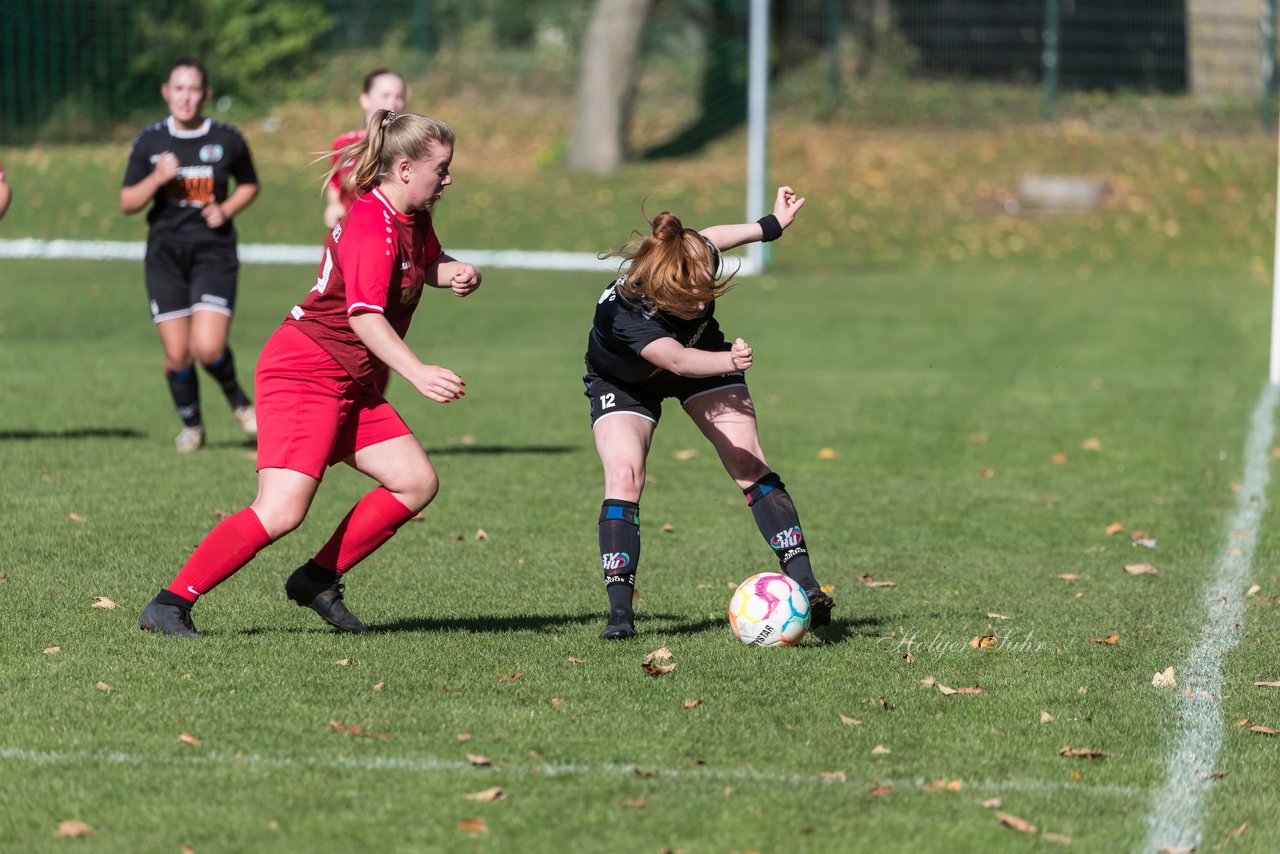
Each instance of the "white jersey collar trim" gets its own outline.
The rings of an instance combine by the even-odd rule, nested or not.
[[[208,134],[211,127],[212,120],[207,117],[200,127],[194,130],[179,130],[176,126],[173,116],[171,115],[165,119],[166,126],[170,135],[176,138],[185,139],[197,138]]]

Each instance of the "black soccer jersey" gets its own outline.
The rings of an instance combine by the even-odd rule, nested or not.
[[[715,352],[730,349],[714,316],[714,301],[708,303],[704,314],[688,320],[650,309],[619,294],[618,287],[625,277],[612,283],[604,292],[598,302],[588,342],[586,361],[589,367],[597,373],[627,383],[640,383],[647,379],[670,374],[638,355],[648,344],[665,337],[675,338],[682,346]]]
[[[162,153],[170,152],[177,156],[180,166],[177,176],[156,193],[147,216],[151,237],[166,236],[190,242],[208,240],[234,240],[234,228],[230,220],[217,229],[210,229],[201,216],[201,209],[211,201],[222,202],[229,196],[229,178],[239,184],[257,184],[257,178],[247,143],[235,127],[209,119],[196,131],[175,130],[171,117],[145,129],[134,141],[122,186],[133,186],[148,176]]]

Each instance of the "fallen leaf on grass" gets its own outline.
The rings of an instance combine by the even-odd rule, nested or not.
[[[997,613],[989,612],[985,615],[990,619],[996,619],[1003,620],[1010,618],[1006,615],[1001,614]]]
[[[673,533],[675,530],[675,526],[671,523],[665,523],[660,526],[660,531],[664,533]]]
[[[1044,832],[1039,836],[1043,841],[1064,845],[1070,845],[1072,842],[1072,838],[1064,834],[1053,832]]]
[[[633,769],[636,776],[644,778],[657,778],[660,773],[656,770],[646,770],[636,765]]]
[[[1163,671],[1154,674],[1152,681],[1153,687],[1176,687],[1176,680],[1174,668],[1170,666]]]
[[[700,698],[686,698],[683,702],[683,708],[687,710],[695,708],[703,703],[703,698],[699,697]]]
[[[894,791],[894,786],[887,784],[877,783],[872,788],[869,793],[871,797],[881,797]]]
[[[1158,569],[1154,566],[1147,563],[1142,563],[1138,564],[1128,564],[1124,566],[1124,571],[1131,575],[1153,575],[1158,574]]]
[[[1031,834],[1035,834],[1039,831],[1036,825],[1026,820],[1014,815],[999,811],[996,811],[995,816],[1000,824],[1022,833]]]
[[[1118,643],[1119,635],[1114,632],[1104,637],[1090,636],[1089,639],[1092,643],[1108,645],[1114,645]]]
[[[492,765],[491,759],[487,756],[475,754],[465,754],[466,760],[472,765],[476,767],[488,767]]]
[[[1243,550],[1237,547],[1232,547],[1227,550],[1225,554],[1228,556],[1236,557],[1240,557],[1244,554]],[[1250,593],[1245,595],[1251,595]]]
[[[77,513],[71,512],[73,513],[69,513],[69,520],[76,522],[83,522],[87,521],[87,517]]]
[[[817,452],[817,458],[825,460],[830,460],[837,459],[838,455],[835,449],[828,447],[824,447]]]
[[[1106,535],[1112,536],[1125,530],[1125,523],[1118,521],[1116,521],[1106,526],[1105,531]]]
[[[584,660],[576,657],[572,657],[567,658],[567,663],[578,665],[579,664],[584,664],[585,662]]]
[[[930,782],[922,785],[921,792],[932,793],[944,791],[953,792],[961,791],[963,786],[962,781],[955,779],[944,780],[940,779],[935,779]]]
[[[472,734],[463,732],[455,734],[455,739],[460,743],[464,743],[469,742],[473,738]]]
[[[1050,461],[1056,465],[1064,465],[1068,463],[1068,458],[1066,454],[1059,452],[1051,455]]]
[[[991,809],[999,809],[1002,805],[1002,798],[996,797],[982,801],[980,805],[984,808]]]
[[[1102,446],[1100,440],[1095,437],[1090,437],[1085,439],[1081,442],[1080,447],[1083,450],[1089,450],[1093,451],[1100,450]]]
[[[1202,780],[1222,779],[1230,773],[1226,771],[1215,770],[1210,772],[1197,771],[1195,775],[1197,779]]]
[[[986,693],[984,689],[980,686],[963,687],[958,689],[954,689],[939,683],[937,687],[944,696],[961,695],[973,695]]]
[[[487,823],[483,817],[475,817],[460,820],[457,825],[457,829],[474,836],[488,832]]]
[[[1252,722],[1249,720],[1251,719],[1246,718],[1240,719],[1233,724],[1232,723],[1232,728],[1240,728],[1245,726]]]
[[[564,704],[564,699],[556,697],[550,700],[550,703],[554,706],[559,707]]]
[[[1040,724],[1045,724],[1055,722],[1055,717],[1045,710],[1041,710],[1039,717]]]
[[[837,770],[833,771],[819,771],[817,775],[825,780],[843,782],[847,781],[847,776],[845,770]]]
[[[1112,753],[1092,748],[1068,747],[1063,747],[1058,752],[1060,756],[1067,757],[1075,757],[1093,759],[1106,758],[1114,755]]]
[[[196,746],[200,744],[200,741],[189,733],[184,731],[176,738],[180,742],[192,746]]]
[[[644,799],[625,799],[618,802],[623,807],[635,809],[642,809],[645,807],[646,803]]]
[[[1249,726],[1249,732],[1265,735],[1275,735],[1280,733],[1280,730],[1265,726],[1259,725]]]
[[[1131,545],[1134,547],[1143,547],[1153,549],[1157,548],[1157,538],[1150,536],[1137,536],[1140,532],[1135,532],[1131,539]]]
[[[501,675],[498,681],[502,683],[522,680],[523,676],[522,672],[516,672],[509,674]]]
[[[504,790],[499,787],[492,787],[487,789],[467,794],[462,797],[465,799],[474,801],[491,802],[501,800],[506,797]]]
[[[1080,576],[1078,574],[1070,573],[1064,573],[1057,576],[1061,580],[1072,582],[1079,580]]]
[[[94,608],[109,609],[115,609],[119,607],[119,605],[107,597],[100,596],[95,598],[90,607]]]
[[[874,588],[881,588],[896,587],[898,583],[890,581],[877,581],[874,577],[869,574],[864,574],[859,576],[858,580],[866,586]]]
[[[672,456],[677,460],[684,461],[696,458],[699,454],[699,451],[695,449],[681,449],[673,452]]]
[[[965,441],[970,444],[985,444],[989,439],[989,434],[985,432],[974,432],[966,435]]]
[[[874,755],[886,755],[891,753],[891,749],[881,744],[877,744],[870,752]]]
[[[976,636],[970,640],[969,647],[975,649],[991,648],[998,645],[998,637],[993,635],[986,636]]]
[[[1257,687],[1272,688],[1280,688],[1280,681],[1256,681],[1252,684]]]
[[[979,469],[977,473],[979,477],[986,479],[991,479],[995,477],[995,473],[994,469],[984,467]]]
[[[60,653],[61,649],[59,646],[51,646],[41,650],[42,654],[49,655]]]
[[[349,666],[354,663],[354,659],[348,658],[343,658],[334,661],[333,663],[338,666]]]
[[[59,823],[58,827],[53,834],[56,837],[75,838],[84,837],[90,835],[94,832],[93,828],[86,823],[74,820],[67,820]]]
[[[489,535],[487,533],[484,529],[477,529],[474,535],[474,539],[477,541],[486,541],[489,539]]]
[[[643,661],[641,665],[642,669],[647,675],[656,676],[664,675],[676,669],[676,663],[672,663],[668,665],[657,664],[654,662],[669,660],[672,656],[672,652],[665,646],[648,654]]]
[[[371,690],[375,692],[380,692],[384,690],[385,686],[385,682],[379,681],[372,686]]]
[[[110,692],[114,688],[101,680],[95,683],[95,688],[101,691]]]
[[[847,726],[855,726],[860,725],[862,721],[840,713],[839,716],[841,723]]]
[[[1193,854],[1198,849],[1193,845],[1191,846],[1178,846],[1180,847],[1164,846],[1156,849],[1156,854]]]

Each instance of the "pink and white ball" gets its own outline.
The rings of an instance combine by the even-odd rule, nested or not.
[[[745,644],[758,647],[791,646],[798,644],[808,631],[811,616],[809,600],[803,589],[788,576],[778,573],[759,573],[748,578],[739,585],[730,600],[728,612],[731,625],[736,636]]]

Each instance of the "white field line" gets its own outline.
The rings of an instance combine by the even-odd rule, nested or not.
[[[1223,661],[1239,640],[1244,613],[1244,601],[1261,520],[1266,509],[1269,478],[1269,453],[1275,434],[1274,419],[1278,396],[1277,387],[1267,384],[1255,408],[1244,450],[1243,477],[1226,541],[1214,565],[1213,576],[1202,597],[1207,619],[1199,642],[1183,666],[1175,669],[1180,691],[1174,701],[1180,724],[1176,745],[1170,757],[1164,785],[1156,794],[1147,820],[1147,851],[1153,852],[1163,848],[1186,849],[1202,844],[1203,799],[1212,781],[1207,775],[1213,771],[1223,744],[1224,726],[1221,704]]]
[[[719,769],[706,767],[673,769],[611,763],[596,765],[569,763],[499,763],[489,767],[478,767],[465,760],[432,758],[327,756],[298,758],[240,754],[141,755],[120,752],[44,751],[0,747],[0,761],[59,766],[110,765],[189,767],[219,766],[293,770],[313,768],[371,771],[401,771],[420,774],[465,773],[513,776],[597,776],[606,775],[711,781],[716,783],[757,782],[773,785],[890,785],[901,791],[919,790],[930,781],[923,778],[867,780],[779,773],[742,768]],[[1081,792],[1092,795],[1132,798],[1142,795],[1142,789],[1110,784],[1097,785],[1040,780],[984,780],[961,780],[963,790],[978,792]]]
[[[465,260],[480,267],[572,271],[591,271],[615,275],[619,267],[617,258],[602,260],[590,253],[508,250],[456,249],[450,246],[448,252],[453,257]],[[2,239],[0,243],[0,258],[36,259],[144,260],[145,244],[141,242],[19,239]],[[238,246],[240,260],[247,264],[296,264],[316,267],[320,261],[322,245],[318,242],[314,245],[242,244]],[[761,271],[755,259],[733,255],[730,260],[741,265],[738,269],[738,275],[756,275]]]

